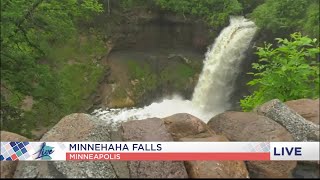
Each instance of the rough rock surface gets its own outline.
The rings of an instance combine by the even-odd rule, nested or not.
[[[202,137],[210,137],[215,134],[205,123],[196,117],[192,116],[193,115],[183,113],[179,113],[165,118],[163,118],[165,125],[172,136],[174,140],[178,140],[181,138],[187,137],[191,137],[195,138],[197,137],[201,138]]]
[[[164,118],[165,125],[169,132],[172,136],[174,140],[179,141],[227,141],[229,140],[224,136],[218,135],[212,130],[202,121],[196,117],[189,114],[184,113],[180,113]],[[248,172],[245,165],[244,161],[185,161],[185,165],[190,178],[233,178],[240,177],[244,178],[248,177]]]
[[[234,141],[259,141],[263,142],[274,141],[293,141],[291,134],[283,127],[279,124],[268,118],[254,113],[236,112],[229,111],[218,115],[214,117],[208,122],[208,126],[213,129],[216,133],[220,133],[226,136],[229,140]],[[292,170],[296,167],[297,161],[271,161],[273,162],[265,161],[248,161],[247,166],[251,177],[256,178],[283,178],[292,177]]]
[[[14,161],[16,162],[5,161],[1,161],[1,178],[12,178],[16,169],[17,165],[18,162]],[[18,141],[16,142],[23,141],[28,141],[28,139],[27,138],[17,134],[5,131],[1,131],[1,140],[2,142],[11,141]]]
[[[296,112],[288,107],[288,106],[277,99],[274,99],[262,105],[256,109],[257,112],[262,115],[266,116],[282,125],[284,127],[292,134],[295,141],[319,141],[319,125],[317,125],[311,122],[306,120]]]
[[[291,141],[292,137],[284,127],[270,119],[266,117],[249,112],[237,112],[229,111],[231,112],[226,112],[218,115],[214,117],[208,122],[208,126],[213,129],[216,133],[225,135],[229,140],[234,141]]]
[[[129,121],[122,124],[121,127],[122,137],[124,141],[173,141],[173,138],[167,130],[162,119],[154,118],[150,118],[151,119]],[[128,166],[131,179],[132,178],[187,178],[188,176],[185,168],[182,161],[128,161]]]
[[[320,164],[316,163],[313,162],[313,163],[302,161],[300,161],[295,169],[293,173],[294,177],[299,178],[320,178]]]
[[[185,161],[185,165],[189,176],[189,178],[248,178],[249,174],[245,164],[243,161]],[[228,141],[228,139],[224,136],[216,135],[212,135],[214,136],[203,138],[181,138],[181,141],[198,141],[209,142]]]
[[[114,178],[118,176],[114,170],[112,164],[108,161],[94,162],[96,161],[80,161],[82,162],[75,161],[71,162],[61,161],[52,161],[48,162],[19,162],[17,169],[14,176],[16,178],[72,178]],[[46,133],[40,141],[110,141],[109,125],[106,121],[102,121],[95,118],[89,115],[85,114],[72,114],[65,117],[48,132]]]
[[[295,111],[304,118],[314,123],[319,125],[319,99],[315,100],[309,99],[300,99],[296,100],[293,100],[285,102],[286,105],[291,109]]]

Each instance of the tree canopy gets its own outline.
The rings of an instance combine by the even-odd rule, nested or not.
[[[65,101],[65,92],[70,90],[64,85],[67,78],[58,71],[57,65],[62,56],[56,56],[57,58],[50,58],[51,54],[56,50],[58,46],[62,46],[70,41],[77,34],[79,22],[89,21],[97,13],[101,13],[103,9],[102,5],[96,0],[29,0],[1,0],[1,70],[1,120],[2,128],[9,129],[19,133],[25,134],[24,130],[29,126],[35,123],[45,123],[50,122],[55,118],[60,118],[62,112],[67,112],[72,103]],[[31,112],[23,112],[20,108],[21,103],[25,96],[32,96],[36,103]],[[66,83],[75,82],[74,75],[73,78]],[[82,73],[78,70],[78,76]],[[64,105],[68,102],[68,106]]]
[[[224,25],[228,22],[230,14],[231,15],[237,15],[241,12],[242,8],[242,5],[236,0],[156,0],[156,4],[158,4],[161,8],[174,11],[175,12],[185,15],[186,14],[190,14],[202,17],[211,25],[214,27],[220,27]]]
[[[51,0],[53,1],[37,0],[30,1],[18,0],[14,1],[8,0],[3,0],[1,3],[1,75],[2,85],[6,84],[10,88],[28,93],[30,93],[34,85],[39,83],[41,85],[50,79],[47,74],[44,66],[39,62],[40,58],[45,56],[47,51],[53,43],[57,43],[69,38],[71,34],[73,34],[76,28],[75,25],[78,19],[88,19],[92,13],[102,12],[102,6],[95,0],[85,0],[81,1],[73,0]]]
[[[255,22],[257,25],[263,29],[272,31],[272,32],[280,34],[289,34],[297,31],[301,31],[305,35],[307,35],[318,38],[319,34],[319,0],[266,0],[266,2],[259,6],[254,10],[250,16]]]

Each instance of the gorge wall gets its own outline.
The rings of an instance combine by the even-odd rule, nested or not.
[[[212,34],[204,22],[191,17],[185,18],[181,16],[160,12],[145,12],[143,11],[136,14],[135,19],[126,19],[126,23],[122,23],[118,28],[116,33],[109,37],[106,37],[109,48],[108,52],[104,59],[104,64],[110,68],[96,93],[94,101],[95,107],[120,107],[141,106],[149,104],[155,100],[163,99],[163,97],[170,96],[177,94],[190,99],[199,74],[201,72],[203,58],[208,46],[212,41]]]

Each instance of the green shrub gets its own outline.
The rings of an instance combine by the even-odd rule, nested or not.
[[[277,38],[278,44],[278,48],[273,48],[271,44],[265,44],[265,47],[258,47],[259,63],[253,63],[252,66],[257,72],[253,73],[254,79],[247,84],[256,88],[252,95],[246,97],[240,101],[242,107],[244,111],[249,111],[261,104],[269,100],[276,98],[285,101],[303,98],[319,98],[319,63],[318,59],[319,51],[319,47],[317,39],[312,39],[305,36],[304,37],[299,33],[290,34],[291,38],[290,40],[286,39]]]

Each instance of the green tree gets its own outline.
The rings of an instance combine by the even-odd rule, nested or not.
[[[288,34],[292,33],[296,31],[300,31],[313,37],[319,37],[319,0],[266,0],[266,2],[255,9],[251,15],[250,15],[258,26],[262,28],[279,34],[284,33]]]
[[[250,13],[258,6],[264,3],[267,0],[238,0],[241,4],[243,8],[243,13],[245,14]]]
[[[26,127],[38,123],[53,121],[61,117],[63,110],[68,108],[60,108],[66,102],[61,102],[61,96],[66,93],[64,88],[61,82],[65,76],[60,75],[57,70],[62,58],[49,58],[49,54],[58,47],[64,45],[78,33],[78,23],[89,22],[95,13],[103,12],[102,5],[96,0],[1,0],[1,35],[0,39],[1,43],[1,112],[1,128],[6,128],[11,131],[27,135],[31,131]],[[25,112],[20,109],[21,102],[25,95],[31,95],[35,101],[32,111]]]
[[[3,84],[9,84],[13,90],[17,90],[26,93],[30,93],[36,84],[41,85],[43,81],[48,81],[49,77],[44,65],[39,62],[40,58],[45,56],[48,49],[55,43],[62,42],[75,32],[75,26],[79,19],[83,20],[88,19],[92,13],[103,11],[101,5],[95,0],[53,0],[49,1],[43,0],[18,0],[14,1],[8,0],[2,0],[1,4],[1,79]]]
[[[303,23],[302,31],[306,33],[307,34],[309,34],[313,37],[315,37],[319,39],[319,31],[320,33],[319,26],[320,26],[319,21],[320,18],[319,13],[319,0],[313,0],[310,4],[307,10],[306,15],[302,21]]]
[[[208,23],[214,27],[218,28],[226,25],[228,21],[230,15],[237,15],[241,13],[242,7],[240,3],[236,0],[156,0],[156,4],[160,6],[161,8],[169,10],[185,15],[189,14],[201,17],[205,19]]]
[[[246,97],[240,101],[242,107],[244,111],[249,111],[261,104],[269,100],[276,98],[285,101],[303,98],[319,98],[319,63],[318,58],[319,52],[319,45],[316,39],[312,39],[302,35],[300,33],[291,34],[291,40],[278,38],[277,40],[280,45],[276,48],[272,48],[272,44],[267,44],[263,47],[258,47],[259,63],[253,63],[252,67],[258,72],[250,74],[254,74],[254,79],[247,84],[256,88],[252,95]]]

